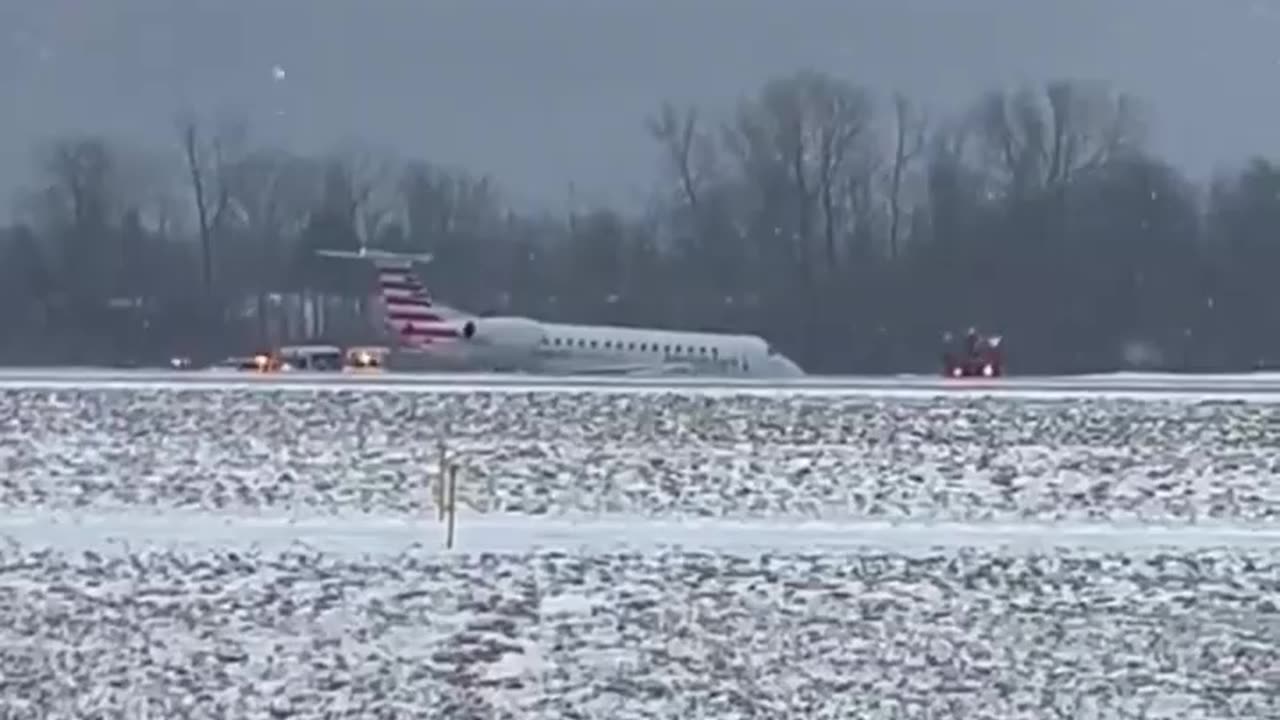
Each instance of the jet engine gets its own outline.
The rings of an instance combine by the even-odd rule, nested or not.
[[[506,352],[521,353],[531,352],[543,341],[544,333],[542,326],[535,321],[525,318],[494,317],[490,318],[477,318],[466,321],[461,328],[462,339],[469,344]]]

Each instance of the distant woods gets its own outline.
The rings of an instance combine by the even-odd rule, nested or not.
[[[652,139],[662,178],[644,211],[578,206],[525,215],[507,209],[499,182],[457,169],[351,146],[316,156],[297,156],[254,140],[252,128],[188,116],[176,119],[172,135],[141,149],[95,134],[53,138],[39,147],[12,226],[0,229],[0,362],[150,362],[178,352],[218,356],[286,340],[378,340],[368,302],[368,269],[314,257],[314,248],[379,247],[435,253],[436,261],[423,270],[434,296],[469,310],[528,314],[547,319],[760,333],[815,372],[935,370],[942,332],[974,325],[1006,335],[1010,372],[1100,370],[1131,367],[1242,369],[1280,362],[1280,165],[1260,158],[1202,188],[1150,151],[1145,141],[1153,116],[1139,101],[1106,87],[1068,81],[989,92],[960,114],[944,116],[904,96],[884,97],[828,74],[804,71],[771,80],[727,111],[666,104],[636,126]]]

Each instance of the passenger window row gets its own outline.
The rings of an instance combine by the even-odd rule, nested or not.
[[[555,337],[551,338],[544,337],[540,343],[545,346],[560,347],[572,347],[621,351],[662,352],[667,354],[708,356],[714,358],[719,358],[719,350],[715,347],[650,343],[630,341],[594,340]]]

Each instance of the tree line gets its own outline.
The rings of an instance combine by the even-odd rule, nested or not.
[[[462,308],[572,321],[761,333],[813,372],[935,371],[943,332],[974,326],[1003,335],[1013,372],[1067,372],[1123,368],[1246,369],[1280,362],[1280,282],[1280,166],[1261,157],[1203,187],[1153,152],[1146,141],[1153,114],[1135,98],[1100,84],[1066,80],[986,92],[963,111],[939,116],[904,95],[884,97],[832,75],[806,70],[771,79],[726,113],[666,103],[642,124],[663,167],[660,183],[643,210],[590,206],[530,213],[511,211],[496,180],[460,169],[351,146],[308,157],[256,142],[247,126],[188,115],[177,120],[172,138],[145,149],[89,132],[42,142],[10,226],[0,229],[0,362],[139,362],[185,353],[224,356],[256,345],[312,339],[376,341],[368,300],[373,281],[365,269],[315,256],[314,249],[368,246],[435,254],[423,272],[435,297]]]

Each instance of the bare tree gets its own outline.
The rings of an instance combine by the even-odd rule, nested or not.
[[[648,220],[655,221],[651,230],[635,233],[637,244],[628,251],[636,255],[629,268],[659,249],[679,255],[681,265],[680,296],[670,298],[677,306],[707,308],[708,318],[686,313],[684,319],[699,326],[725,323],[726,299],[736,296],[743,285],[743,233],[737,230],[732,204],[736,191],[724,181],[714,136],[707,131],[701,114],[695,106],[680,107],[668,101],[646,123],[651,138],[658,144],[662,166],[661,181],[664,187]]]
[[[471,234],[491,229],[504,220],[502,202],[496,186],[490,178],[443,168],[423,162],[414,162],[404,169],[399,185],[400,193],[407,211],[410,228],[415,244],[428,249],[439,249],[449,244],[450,239],[459,234]]]
[[[909,171],[912,163],[919,157],[925,147],[927,122],[924,114],[912,107],[908,98],[902,94],[895,94],[894,99],[894,130],[893,157],[888,189],[890,210],[888,238],[889,256],[895,261],[899,256],[902,192],[904,178]]]
[[[763,296],[753,325],[781,337],[790,336],[807,359],[819,354],[819,338],[847,334],[846,316],[821,313],[824,304],[842,304],[846,298],[850,254],[858,224],[868,226],[855,200],[870,193],[874,170],[882,154],[875,141],[873,100],[867,90],[815,71],[803,71],[767,82],[757,97],[743,101],[722,136],[725,149],[734,160],[737,183],[751,200],[742,204],[749,241],[745,248],[752,256],[743,278],[752,295]]]
[[[504,238],[518,238],[524,233],[512,221],[499,188],[491,178],[416,160],[408,164],[401,175],[398,187],[406,218],[405,243],[414,249],[434,253],[437,259],[436,268],[467,266],[473,276],[465,278],[450,273],[440,278],[440,292],[454,295],[459,303],[478,303],[486,307],[502,306],[503,301],[494,301],[493,294],[508,286],[515,267],[528,265],[533,248],[517,251],[504,243]],[[517,240],[514,245],[524,245],[524,240]]]
[[[974,115],[987,159],[1001,174],[1009,195],[1016,196],[1029,191],[1061,186],[1071,182],[1077,174],[1100,168],[1117,155],[1141,148],[1144,132],[1140,108],[1131,96],[1113,92],[1107,86],[1071,81],[1055,81],[1048,84],[1042,94],[1027,86],[1011,92],[999,91],[988,93],[980,102]]]
[[[244,270],[252,275],[261,340],[265,343],[269,338],[267,299],[269,294],[283,290],[282,285],[289,274],[286,259],[291,256],[287,249],[295,242],[305,226],[310,212],[320,202],[320,174],[312,161],[281,150],[259,149],[248,153],[227,168],[227,187],[233,214],[238,221],[249,244]]]
[[[805,71],[767,83],[758,99],[741,104],[734,124],[725,135],[726,146],[737,159],[744,176],[758,185],[758,190],[766,196],[781,180],[789,195],[790,223],[776,225],[780,229],[788,226],[803,262],[812,268],[815,219],[820,225],[825,264],[833,270],[840,265],[839,234],[849,207],[841,201],[857,156],[862,153],[861,166],[867,168],[872,150],[874,106],[868,91],[815,71]]]
[[[714,147],[700,127],[698,109],[692,106],[681,108],[667,101],[655,116],[649,118],[645,123],[652,138],[660,145],[668,171],[674,173],[679,186],[679,193],[683,201],[693,212],[697,213],[703,187],[714,171],[715,156]]]
[[[328,191],[329,201],[338,202],[343,206],[342,212],[354,230],[361,245],[367,246],[376,241],[384,226],[395,219],[400,207],[396,180],[401,171],[400,164],[389,151],[381,151],[360,143],[347,143],[332,154],[329,160],[329,176],[331,181],[338,180],[337,186],[331,184]],[[332,194],[340,187],[341,198]]]
[[[195,115],[187,113],[177,119],[177,126],[196,211],[200,246],[202,284],[207,300],[212,299],[214,292],[214,247],[215,237],[225,218],[230,199],[226,178],[226,171],[235,133],[206,133]]]
[[[113,181],[117,163],[115,152],[106,139],[98,136],[82,136],[56,140],[48,147],[41,162],[48,181],[42,193],[44,202],[36,201],[32,207],[39,207],[48,221],[59,223],[74,231],[91,230],[107,223],[114,211],[116,186]]]
[[[114,229],[123,205],[121,198],[125,185],[119,176],[120,163],[118,149],[104,137],[86,135],[60,138],[47,145],[41,152],[40,163],[44,177],[40,189],[26,197],[22,209],[33,225],[41,230],[51,243],[50,258],[58,270],[54,284],[79,309],[77,316],[88,317],[87,313],[99,311],[112,289],[112,274],[106,270],[119,258],[109,245],[115,240]]]
[[[837,231],[843,224],[837,197],[838,188],[850,178],[855,153],[863,151],[873,153],[872,146],[859,147],[859,143],[872,139],[873,106],[870,95],[865,90],[819,76],[811,80],[809,101],[811,105],[818,139],[818,178],[826,259],[829,269],[836,270],[840,264]],[[860,159],[864,165],[874,160],[865,156]]]

